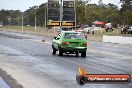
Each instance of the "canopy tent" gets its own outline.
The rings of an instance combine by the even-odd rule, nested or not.
[[[104,22],[93,22],[96,24],[100,25],[104,24]]]

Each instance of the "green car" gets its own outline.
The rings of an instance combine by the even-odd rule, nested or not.
[[[70,54],[76,54],[78,57],[79,53],[81,53],[81,57],[86,57],[87,44],[87,40],[85,38],[82,33],[78,32],[68,31],[64,31],[60,33],[59,33],[57,37],[54,37],[54,40],[52,42],[52,46],[53,52],[51,52],[55,55],[57,50],[58,52],[59,50],[59,56],[63,56],[63,53]]]

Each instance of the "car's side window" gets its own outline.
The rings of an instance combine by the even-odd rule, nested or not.
[[[61,33],[59,33],[57,37],[57,38],[61,38]]]

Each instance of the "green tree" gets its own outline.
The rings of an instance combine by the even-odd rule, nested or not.
[[[122,20],[122,24],[127,24],[132,25],[132,0],[120,0],[122,3],[122,7],[120,11],[121,16]]]
[[[40,26],[44,26],[45,24],[46,17],[45,19],[47,11],[47,8],[46,3],[42,4],[41,4],[38,9],[37,13],[38,23]]]
[[[77,24],[84,24],[85,22],[85,2],[84,2],[80,0],[81,1],[77,1],[76,4],[76,14],[77,16],[76,15],[77,19]]]

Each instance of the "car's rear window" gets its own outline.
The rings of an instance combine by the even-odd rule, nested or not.
[[[64,36],[65,39],[85,39],[83,35],[84,34],[78,33],[65,33]]]

